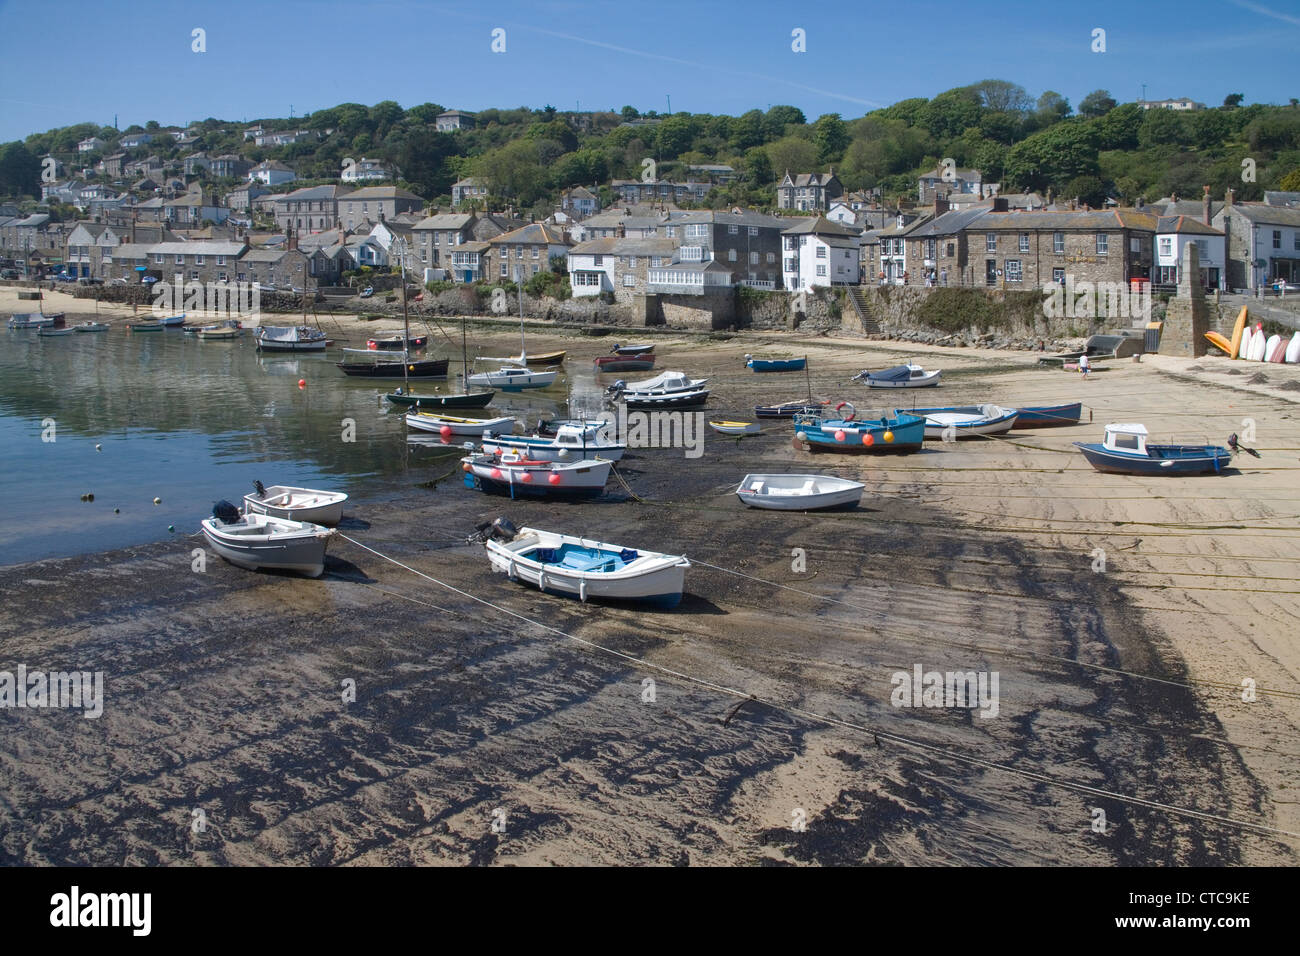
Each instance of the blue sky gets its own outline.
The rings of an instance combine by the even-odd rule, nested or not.
[[[812,119],[828,111],[851,119],[879,106],[988,78],[1016,81],[1034,95],[1053,88],[1076,104],[1087,92],[1104,87],[1119,101],[1148,97],[1187,96],[1217,106],[1228,92],[1242,92],[1248,101],[1284,103],[1300,93],[1300,3],[1250,0],[1058,3],[854,0],[801,5],[767,0],[682,2],[678,0],[540,0],[478,4],[393,0],[281,0],[208,2],[0,0],[0,142],[75,122],[180,124],[212,116],[229,121],[295,115],[349,101],[369,104],[392,98],[406,108],[426,101],[472,110],[490,107],[622,108],[673,110],[735,114],[781,102],[797,105]],[[193,28],[205,29],[207,52],[192,52]],[[792,52],[792,30],[806,30],[806,53]],[[505,29],[505,53],[490,50],[494,28]],[[1105,30],[1106,52],[1091,52],[1094,29]]]

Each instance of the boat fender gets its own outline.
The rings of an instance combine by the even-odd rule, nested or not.
[[[224,524],[235,524],[239,522],[241,516],[239,510],[235,505],[224,499],[214,504],[213,509],[213,516]]]
[[[587,598],[587,589],[586,585],[587,583],[585,577],[579,579],[579,597],[582,602],[586,602]]]
[[[856,412],[854,406],[850,403],[846,401],[840,403],[834,408],[837,413],[842,409],[847,407],[849,411],[847,415],[843,416],[843,420],[847,421],[851,421],[855,419]]]

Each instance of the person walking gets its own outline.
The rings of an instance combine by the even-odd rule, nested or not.
[[[1089,373],[1089,361],[1086,353],[1079,357],[1079,368],[1084,379],[1087,380]]]

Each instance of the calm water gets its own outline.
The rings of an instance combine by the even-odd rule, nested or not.
[[[204,342],[178,331],[133,334],[122,330],[43,339],[33,331],[0,331],[0,565],[105,550],[194,532],[215,501],[225,498],[239,505],[257,478],[265,484],[293,484],[341,489],[356,497],[426,480],[454,467],[448,451],[406,438],[406,425],[381,396],[400,382],[382,386],[346,378],[335,366],[336,348],[322,355],[262,355],[249,335],[235,342]],[[589,365],[572,361],[577,378],[561,375],[553,387],[514,395],[499,393],[492,409],[460,414],[512,414],[528,421],[563,414],[571,396],[574,412],[599,409],[599,389]],[[414,392],[454,391],[455,378],[449,380],[412,383]],[[54,442],[42,441],[44,419],[55,420]],[[343,441],[344,418],[355,420],[355,441]],[[447,354],[431,347],[429,357]]]

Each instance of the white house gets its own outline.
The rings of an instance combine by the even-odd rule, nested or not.
[[[835,285],[858,284],[860,275],[859,260],[859,239],[855,232],[822,216],[790,227],[782,231],[783,280],[786,289],[804,290]]]
[[[274,186],[296,180],[296,175],[292,169],[285,164],[272,160],[266,160],[251,169],[248,174],[248,182],[260,182],[268,186]]]
[[[1184,248],[1193,243],[1197,246],[1202,285],[1206,290],[1223,289],[1226,277],[1225,264],[1226,250],[1225,233],[1188,216],[1160,216],[1157,222],[1155,242],[1155,270],[1153,279],[1156,284],[1176,285],[1179,280],[1178,272]]]
[[[364,157],[343,168],[340,179],[345,182],[376,181],[382,181],[390,178],[391,174],[387,165],[380,161]]]
[[[132,149],[150,143],[153,138],[152,134],[143,132],[142,133],[130,134],[123,136],[119,142],[119,147],[123,149]]]
[[[78,151],[82,153],[91,152],[104,148],[107,144],[105,140],[93,136],[78,142]]]
[[[568,266],[573,297],[596,296],[603,292],[614,292],[616,258],[615,247],[620,240],[616,238],[600,238],[582,242],[572,247],[568,253]]]
[[[848,202],[844,200],[834,200],[825,216],[828,220],[850,228],[855,225],[857,220],[857,214],[855,208]]]

